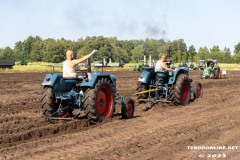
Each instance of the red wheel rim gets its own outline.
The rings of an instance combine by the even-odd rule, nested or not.
[[[188,101],[189,93],[189,86],[187,82],[184,82],[182,86],[182,102],[185,103]]]
[[[199,98],[202,94],[202,88],[200,84],[198,84],[197,87],[197,98]]]
[[[113,96],[111,90],[106,86],[104,86],[100,88],[98,93],[97,96],[96,107],[97,105],[97,111],[98,115],[104,118],[108,118],[112,110],[113,100]]]
[[[129,116],[133,115],[134,110],[134,106],[133,102],[129,101],[126,105],[126,114]]]

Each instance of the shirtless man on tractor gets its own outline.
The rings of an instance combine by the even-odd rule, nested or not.
[[[66,53],[66,59],[63,63],[63,78],[77,78],[77,75],[75,65],[76,65],[86,60],[92,56],[93,54],[97,52],[97,50],[93,50],[92,52],[80,59],[75,59],[74,61],[73,57],[74,59],[74,54],[72,50],[68,50]]]

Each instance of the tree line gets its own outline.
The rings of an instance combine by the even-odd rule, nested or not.
[[[74,51],[75,55],[75,59],[81,57],[89,53],[94,49],[99,49],[98,53],[91,59],[94,61],[101,61],[104,57],[107,61],[110,57],[113,62],[118,62],[120,61],[126,63],[132,62],[136,63],[142,61],[144,55],[148,56],[151,55],[153,59],[157,60],[161,54],[166,54],[168,49],[170,52],[174,63],[189,60],[194,61],[202,59],[217,59],[221,63],[240,63],[240,42],[235,47],[233,55],[229,48],[225,47],[224,50],[220,50],[219,46],[215,45],[211,48],[204,47],[200,47],[198,51],[196,49],[193,45],[187,46],[183,39],[180,39],[166,42],[162,39],[157,40],[155,39],[135,40],[119,40],[115,37],[111,37],[109,38],[101,36],[86,37],[85,39],[81,38],[75,41],[71,40],[67,40],[63,38],[57,40],[52,38],[44,39],[38,36],[30,36],[23,41],[16,42],[14,48],[6,47],[0,49],[0,58],[14,59],[22,63],[22,64],[30,62],[46,62],[59,63],[65,60],[65,52],[70,49]]]

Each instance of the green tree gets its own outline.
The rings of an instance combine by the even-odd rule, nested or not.
[[[227,63],[231,63],[231,52],[229,48],[225,47],[223,53],[224,51],[224,62]]]
[[[171,55],[178,61],[175,62],[180,62],[182,60],[187,60],[183,58],[183,56],[186,51],[187,54],[187,48],[186,44],[183,39],[179,39],[177,40],[172,41],[174,42],[169,42],[169,47]],[[176,55],[174,57],[174,54],[178,54]],[[189,56],[184,56],[187,57]],[[180,53],[180,57],[179,55]]]
[[[198,52],[195,56],[194,59],[197,60],[202,60],[207,59],[209,52],[208,48],[205,46],[206,47],[201,48],[203,47],[200,47]]]
[[[240,64],[240,55],[237,51],[236,55],[235,53],[232,58],[233,62],[238,64],[239,62]]]
[[[13,51],[10,47],[6,47],[6,48],[0,50],[0,58],[13,59],[14,59],[14,56]]]
[[[214,45],[210,50],[210,54],[208,56],[209,59],[213,59],[217,60],[222,63],[225,62],[226,56],[225,58],[226,54],[225,56],[224,51],[221,51],[218,45]]]
[[[134,42],[133,40],[128,41],[126,40],[122,40],[124,41],[120,41],[120,46],[126,53],[128,58],[127,58],[126,62],[128,62],[132,60],[132,52],[131,52],[134,48],[135,47]]]
[[[37,40],[35,41],[30,45],[32,45],[31,48],[30,57],[30,61],[36,62],[37,61],[42,61],[43,55],[43,49],[42,51],[43,46],[43,42],[41,40]]]
[[[20,64],[24,65],[22,64],[27,64],[27,56],[24,51],[24,46],[23,42],[19,41],[20,42],[16,42],[15,45],[13,53],[16,61],[19,61],[20,63]]]
[[[194,57],[197,53],[195,47],[192,45],[191,45],[188,50],[188,52],[189,58],[187,59],[189,59],[193,62],[194,61]]]
[[[113,59],[116,61],[123,62],[121,61],[125,62],[129,62],[128,53],[120,47],[118,46],[113,46]]]
[[[63,46],[61,45],[63,44],[58,43],[56,40],[52,39],[48,38],[50,39],[45,40],[43,44],[43,61],[47,62],[58,63],[63,61],[64,59],[65,61],[65,51]]]
[[[140,62],[140,60],[143,60],[144,54],[144,52],[143,45],[139,45],[135,47],[132,51],[132,53],[133,57],[132,57],[134,62]]]
[[[236,46],[235,44],[234,54],[238,54],[240,51],[240,41]]]

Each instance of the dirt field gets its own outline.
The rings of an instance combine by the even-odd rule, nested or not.
[[[100,124],[93,126],[87,126],[86,120],[50,123],[46,122],[41,112],[41,105],[40,103],[42,91],[41,83],[45,75],[41,73],[26,73],[0,74],[0,159],[84,159],[138,159],[164,159],[212,159],[207,157],[216,155],[221,158],[211,158],[214,159],[240,159],[240,71],[227,71],[227,78],[218,80],[200,80],[200,71],[191,71],[190,75],[193,81],[199,80],[203,85],[204,89],[204,93],[203,97],[183,107],[176,107],[160,104],[147,111],[143,110],[150,104],[137,104],[134,118],[129,120],[123,120],[117,116]],[[113,72],[117,77],[117,90],[124,95],[133,97],[136,101],[134,94],[139,74],[139,72],[132,72],[121,71]],[[239,146],[239,148],[231,150],[194,150],[188,149],[188,146]]]

